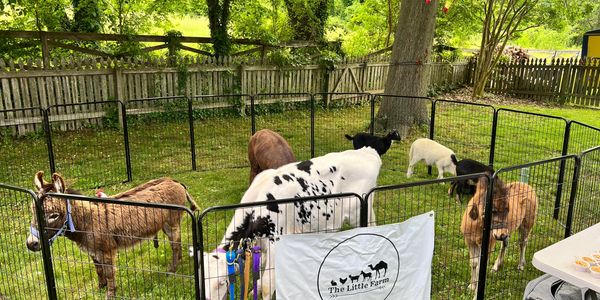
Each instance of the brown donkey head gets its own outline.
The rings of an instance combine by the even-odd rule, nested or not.
[[[53,198],[46,193],[65,193],[65,183],[62,177],[56,173],[52,174],[52,183],[46,182],[43,178],[43,171],[38,171],[34,177],[34,183],[37,190],[37,195],[42,208],[45,225],[44,235],[49,239],[50,244],[67,230],[74,232],[74,227],[70,211],[71,210],[69,201],[61,198]],[[36,205],[33,201],[31,205],[32,218],[30,228],[30,233],[27,238],[26,243],[28,249],[32,251],[41,251],[41,237],[37,220],[36,209]]]
[[[492,234],[496,240],[503,240],[507,238],[509,233],[508,228],[509,205],[507,197],[506,187],[500,178],[496,177],[493,181],[492,210]],[[484,210],[486,198],[488,193],[489,179],[485,176],[481,176],[478,180],[475,194],[470,202],[471,208],[469,212],[469,217],[473,220],[480,220],[483,227]]]

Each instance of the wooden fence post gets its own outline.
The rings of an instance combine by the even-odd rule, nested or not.
[[[122,128],[124,120],[122,118],[123,114],[122,109],[126,109],[125,104],[125,100],[123,97],[123,76],[122,71],[116,64],[113,68],[114,84],[114,94],[116,98],[116,100],[122,101],[124,105],[122,106],[124,107],[119,106],[119,122],[121,126]]]
[[[559,100],[561,104],[566,103],[569,94],[571,89],[571,76],[572,68],[571,63],[569,60],[566,65],[563,69],[562,79],[559,92],[560,98]]]
[[[322,85],[323,99],[324,106],[326,109],[329,105],[329,87],[330,71],[327,67],[323,66],[322,65],[323,73],[323,81]]]
[[[365,92],[367,88],[367,77],[368,63],[366,60],[362,65],[362,71],[360,83],[361,87],[360,85],[361,92]]]
[[[50,68],[49,59],[50,55],[49,52],[47,36],[45,32],[40,32],[40,38],[42,49],[42,53],[43,67],[44,69],[48,69]]]

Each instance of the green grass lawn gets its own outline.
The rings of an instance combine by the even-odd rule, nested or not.
[[[184,183],[202,210],[212,206],[238,203],[248,185],[247,144],[250,134],[250,118],[226,113],[198,117],[194,123],[198,171],[192,171],[188,121],[175,118],[160,122],[155,118],[138,118],[129,125],[133,182],[122,183],[127,177],[124,160],[122,133],[118,130],[100,130],[88,129],[76,132],[52,131],[57,169],[71,185],[91,196],[95,187],[102,187],[109,195],[126,190],[149,179],[167,175]],[[414,215],[432,210],[436,210],[436,241],[433,262],[433,279],[432,294],[435,299],[472,299],[472,294],[467,289],[469,276],[468,253],[459,230],[460,222],[467,198],[458,203],[446,194],[448,184],[430,184],[376,192],[375,208],[378,224],[401,222]],[[28,252],[25,245],[30,220],[29,199],[26,194],[0,189],[0,214],[6,222],[0,223],[0,295],[11,299],[44,298],[43,271],[40,254]],[[166,273],[171,251],[164,234],[160,234],[161,246],[156,250],[150,241],[120,252],[118,260],[117,294],[126,298],[153,298],[188,299],[193,295],[193,262],[185,255],[176,275]],[[503,167],[560,155],[564,125],[560,120],[547,120],[516,113],[502,114],[498,132],[495,167]],[[448,103],[437,107],[435,138],[455,151],[460,158],[468,157],[488,162],[491,120],[488,109]],[[562,238],[569,192],[563,193],[559,220],[552,219],[556,193],[559,161],[529,168],[529,181],[536,190],[540,203],[537,222],[526,255],[529,263],[533,253]],[[105,296],[96,288],[97,280],[92,261],[70,241],[60,237],[52,247],[59,298],[91,299]],[[32,177],[37,170],[48,170],[47,151],[43,136],[36,135],[14,139],[9,137],[1,138],[0,149],[3,165],[0,169],[0,181],[32,189]],[[318,109],[315,118],[315,155],[349,149],[351,144],[343,134],[364,131],[368,125],[369,107],[357,105],[327,110]],[[257,117],[257,129],[268,128],[276,130],[288,139],[299,159],[310,159],[310,112],[295,110],[280,110],[276,113],[263,113]],[[384,157],[378,184],[384,186],[432,179],[438,174],[436,169],[431,176],[423,164],[418,165],[412,178],[405,178],[410,142],[419,137],[428,137],[427,127],[414,130],[399,143],[395,143]],[[489,276],[485,298],[520,298],[526,282],[540,274],[529,264],[524,272],[516,272],[518,252],[516,234],[511,240],[504,269]],[[508,106],[512,108],[576,119],[600,128],[597,110],[566,107]],[[586,203],[597,203],[597,183],[600,158],[596,155],[589,158],[590,168],[586,169]],[[206,247],[218,244],[229,221],[230,214],[204,226]],[[573,149],[580,151],[587,145],[598,143],[598,135],[585,128],[577,128],[573,137]],[[184,251],[191,243],[191,219],[185,216],[182,224]],[[505,181],[520,180],[522,171],[515,170],[500,174]],[[563,190],[569,191],[573,167],[568,162]]]

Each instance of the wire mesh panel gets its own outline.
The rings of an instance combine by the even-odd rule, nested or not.
[[[337,152],[345,150],[353,149],[353,143],[345,137],[346,134],[353,137],[358,133],[370,133],[371,117],[371,95],[367,94],[343,93],[314,94],[315,102],[314,136],[315,150],[315,156],[320,156],[332,152]]]
[[[397,176],[405,176],[409,162],[409,153],[411,143],[418,138],[429,137],[429,129],[432,104],[430,98],[387,95],[377,95],[374,99],[374,112],[375,135],[383,135],[388,133],[380,130],[382,128],[397,129],[401,136],[401,141],[394,141],[389,150],[382,157],[382,176],[380,176],[379,184],[393,184],[398,183]],[[410,130],[404,130],[401,128],[394,128],[388,119],[391,117],[388,114],[392,113],[402,115],[409,115],[405,112],[413,110],[420,110],[423,115],[421,116],[426,122],[418,126],[411,126]],[[390,101],[388,107],[393,107],[399,110],[395,112],[385,112],[381,111],[383,102]],[[418,164],[415,169],[415,173],[419,176],[427,174],[427,168],[422,165]],[[412,122],[415,120],[410,119],[405,121]]]
[[[32,206],[35,196],[28,191],[0,184],[0,216],[3,220],[0,224],[0,299],[43,299],[48,298],[42,253],[28,251],[26,245],[26,239],[29,232],[29,225],[35,216]]]
[[[189,117],[188,112],[188,101],[182,97],[165,97],[161,98],[153,98],[130,100],[125,103],[127,111],[127,123],[129,131],[129,140],[131,155],[132,172],[134,178],[152,178],[185,171],[192,169]]]
[[[191,97],[193,110],[195,146],[196,154],[197,168],[201,170],[219,169],[248,166],[247,157],[248,142],[252,133],[250,96],[244,95],[220,95],[218,96],[197,96]]]
[[[491,138],[494,114],[495,110],[492,106],[473,103],[469,103],[441,100],[435,100],[435,115],[433,135],[433,139],[443,145],[453,150],[459,160],[466,158],[475,160],[487,165],[489,161]]]
[[[573,220],[572,233],[576,233],[600,222],[600,147],[596,147],[584,152],[581,156],[581,163],[577,194],[574,210]]]
[[[58,299],[76,298],[80,299],[99,298],[110,296],[120,299],[193,299],[196,294],[195,262],[193,258],[188,256],[189,249],[194,243],[194,229],[195,223],[192,212],[184,206],[165,204],[165,194],[157,193],[161,198],[146,199],[136,203],[135,194],[122,200],[100,199],[71,195],[51,195],[42,199],[47,226],[45,231],[51,235],[65,225],[64,237],[57,238],[51,246],[52,259]],[[70,205],[73,231],[66,217],[67,205]],[[60,218],[52,219],[53,213],[58,213]],[[164,203],[149,203],[160,201]]]
[[[469,278],[469,255],[464,243],[463,237],[461,233],[461,218],[467,207],[467,203],[458,203],[453,199],[447,196],[447,185],[452,180],[448,178],[442,180],[424,181],[399,185],[378,187],[370,195],[376,217],[371,219],[370,226],[376,225],[381,225],[402,222],[414,216],[434,210],[435,214],[435,241],[432,265],[432,299],[473,299],[467,287]],[[458,177],[462,180],[476,180],[480,175],[470,175]]]
[[[600,129],[595,127],[591,126],[575,121],[571,121],[571,124],[569,140],[569,153],[580,153],[587,149],[600,145]]]
[[[123,127],[121,123],[121,101],[104,101],[66,105],[57,105],[48,107],[47,111],[50,128],[55,165],[57,171],[76,181],[79,187],[92,187],[121,182],[127,180],[127,169],[126,165]]]
[[[0,165],[0,182],[25,186],[30,186],[31,182],[32,170],[48,170],[49,167],[46,137],[43,126],[43,111],[39,108],[29,108],[31,109],[7,110],[0,111],[0,155],[2,163]],[[18,112],[21,116],[15,116]]]
[[[563,118],[506,109],[497,109],[497,124],[493,164],[495,169],[555,157],[562,155],[563,144],[567,122]]]
[[[490,253],[486,270],[485,291],[485,299],[514,299],[522,297],[526,283],[543,274],[530,263],[534,253],[563,239],[565,235],[565,227],[569,203],[569,196],[564,193],[559,206],[560,213],[558,220],[554,218],[557,185],[570,185],[573,178],[573,173],[566,173],[563,182],[557,182],[560,165],[563,160],[568,170],[572,170],[575,162],[574,156],[570,156],[512,167],[500,170],[493,182],[493,201],[491,219]],[[506,247],[502,250],[503,243]]]
[[[204,211],[198,221],[200,227],[202,248],[207,255],[203,255],[203,272],[205,296],[211,299],[223,299],[227,292],[227,284],[224,289],[217,288],[220,282],[227,281],[227,266],[224,252],[232,245],[235,250],[245,249],[247,245],[253,246],[256,240],[256,245],[260,246],[262,290],[257,294],[272,295],[275,291],[274,248],[281,235],[332,232],[359,226],[361,200],[357,195],[347,194],[288,199],[263,201],[218,207],[212,207]],[[235,289],[236,299],[239,294],[240,273],[236,272],[235,279],[237,285]],[[252,240],[247,244],[247,238]]]
[[[259,94],[255,96],[254,103],[256,130],[269,129],[276,132],[286,139],[293,151],[297,160],[303,160],[311,158],[311,95],[304,93],[284,93],[280,94]]]

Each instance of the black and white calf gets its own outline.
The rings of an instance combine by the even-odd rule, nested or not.
[[[296,198],[344,193],[354,193],[362,196],[375,187],[382,162],[375,149],[368,147],[330,154],[297,163],[288,164],[278,168],[266,170],[258,174],[242,198],[241,203],[259,202],[264,201],[268,202],[277,199]],[[302,201],[286,204],[273,203],[265,206],[237,210],[223,237],[221,245],[249,237],[261,237],[260,242],[263,252],[264,270],[259,284],[263,299],[270,299],[274,290],[273,281],[274,250],[271,244],[277,240],[277,236],[312,231],[339,230],[345,221],[354,226],[359,226],[360,201],[356,199],[331,198],[326,201]],[[227,286],[226,261],[223,250],[217,249],[210,253],[204,253],[205,282],[207,299],[225,299]],[[369,200],[369,217],[372,216],[372,202]]]
[[[381,137],[376,136],[365,133],[358,133],[353,137],[347,134],[344,136],[349,140],[353,140],[353,149],[359,149],[363,147],[372,147],[377,151],[380,156],[386,153],[390,147],[393,140],[400,141],[401,137],[397,131],[398,130],[393,130],[385,136]]]
[[[480,173],[489,173],[490,175],[494,173],[494,169],[491,167],[479,162],[472,159],[463,159],[458,161],[455,156],[452,156],[452,161],[456,166],[456,176]],[[456,200],[459,201],[462,195],[474,195],[476,187],[477,182],[477,178],[468,180],[459,180],[453,181],[451,186],[448,191],[448,193],[451,197],[456,192]]]

